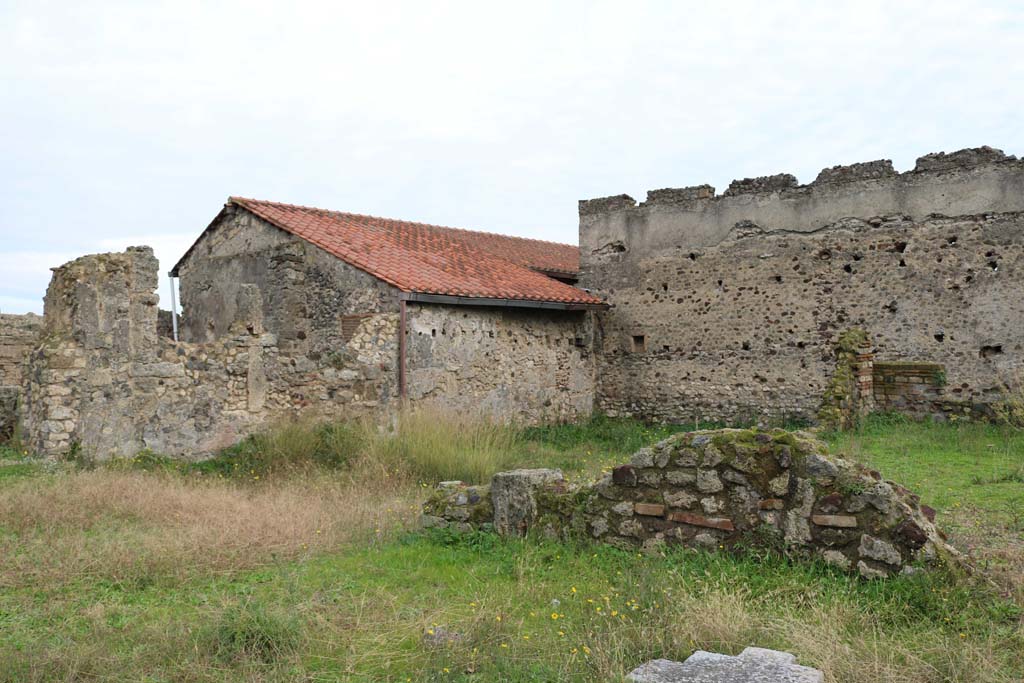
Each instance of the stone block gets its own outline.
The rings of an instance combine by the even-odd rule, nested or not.
[[[697,650],[684,663],[661,659],[650,661],[638,667],[628,674],[627,680],[635,683],[824,683],[824,675],[821,671],[797,664],[795,656],[788,653],[760,648],[748,647],[736,657]]]
[[[857,518],[853,516],[841,515],[813,515],[810,520],[816,525],[821,526],[845,528],[856,528],[858,524]]]
[[[902,564],[902,558],[900,553],[893,544],[866,534],[862,534],[858,551],[861,556],[891,565],[898,566]]]
[[[641,503],[636,503],[634,506],[635,513],[639,515],[652,516],[663,516],[665,511],[665,506],[661,504]]]
[[[494,509],[494,525],[497,532],[504,535],[524,535],[535,520],[538,510],[535,495],[538,489],[564,483],[562,471],[550,469],[520,469],[496,474],[491,481],[491,496]]]

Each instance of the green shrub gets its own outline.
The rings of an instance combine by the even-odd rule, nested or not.
[[[470,483],[487,483],[494,473],[513,467],[516,461],[519,441],[515,428],[497,424],[483,416],[459,415],[423,408],[404,410],[398,415],[394,429],[386,433],[375,433],[368,438],[367,455],[395,469],[407,471],[427,481],[460,480]]]
[[[290,655],[298,649],[301,639],[301,626],[298,619],[283,612],[269,611],[260,604],[249,601],[242,604],[230,607],[221,616],[219,620],[205,638],[212,655],[224,661],[250,660],[270,664]]]
[[[259,475],[317,468],[339,468],[351,461],[362,449],[365,432],[359,425],[344,423],[317,423],[306,420],[296,420],[277,424],[271,428],[248,437],[233,446],[223,450],[211,459],[191,465],[193,471],[224,475]]]

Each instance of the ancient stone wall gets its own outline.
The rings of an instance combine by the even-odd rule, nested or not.
[[[231,256],[198,259],[179,271],[190,307],[182,333],[201,340],[174,342],[162,333],[156,293],[158,265],[149,248],[83,257],[56,269],[47,295],[44,340],[31,354],[26,387],[24,421],[26,438],[33,451],[54,457],[76,452],[98,458],[132,454],[144,448],[172,456],[203,457],[276,420],[294,414],[337,420],[369,416],[380,420],[400,407],[398,379],[400,313],[397,292],[311,246],[266,239],[276,245],[262,255],[272,263],[264,269],[243,254],[236,271]],[[587,347],[591,327],[587,313],[496,309],[409,303],[407,324],[409,400],[461,412],[478,411],[506,420],[531,423],[581,417],[590,413],[593,397],[593,363]],[[229,244],[255,239],[266,225],[246,224],[218,246],[229,254]],[[199,284],[186,283],[186,275],[197,275]],[[245,273],[263,273],[245,282]],[[275,327],[267,329],[265,314]]]
[[[445,408],[461,412],[482,412],[505,421],[536,423],[572,420],[588,417],[592,411],[594,394],[593,358],[590,352],[592,316],[586,311],[571,312],[520,308],[492,308],[409,303],[408,308],[408,397],[413,403],[437,401]]]
[[[23,315],[7,314],[0,314],[0,386],[21,386],[25,361],[30,351],[36,344],[42,328],[43,318],[32,313]]]
[[[297,413],[355,417],[378,412],[389,391],[388,371],[397,352],[397,314],[383,313],[363,318],[350,332],[344,353],[316,360],[288,355],[279,348],[276,337],[262,328],[260,292],[255,286],[238,286],[233,306],[240,318],[225,324],[224,336],[209,343],[176,343],[157,334],[157,262],[149,248],[133,248],[124,253],[83,257],[56,269],[46,298],[45,337],[31,355],[25,395],[24,432],[31,450],[51,457],[79,452],[97,458],[133,454],[144,447],[169,456],[202,457],[230,444],[272,420]]]
[[[181,340],[191,342],[210,342],[224,335],[232,323],[251,314],[240,310],[238,293],[243,286],[255,287],[259,294],[260,308],[264,329],[276,335],[283,352],[316,360],[344,348],[357,316],[398,312],[397,290],[315,246],[280,229],[239,207],[229,204],[178,267],[182,313]]]
[[[492,528],[501,534],[522,534],[532,530],[546,535],[587,537],[625,549],[652,551],[675,544],[714,550],[744,545],[767,546],[813,557],[868,578],[886,577],[930,563],[961,563],[957,552],[946,544],[934,524],[934,510],[921,504],[918,496],[855,463],[828,455],[825,445],[803,432],[744,430],[716,430],[678,434],[636,453],[629,464],[620,466],[593,485],[570,485],[557,470],[519,470],[496,474],[489,486],[467,486],[459,482],[443,482],[424,507],[423,524],[461,530]]]
[[[0,314],[0,444],[14,433],[23,382],[24,367],[29,353],[38,341],[42,325],[42,318],[34,314],[19,315],[9,314]]]
[[[1024,363],[1024,177],[1024,162],[986,148],[922,157],[914,170],[898,175],[886,161],[825,169],[814,183],[802,187],[787,175],[734,182],[722,197],[707,186],[651,192],[644,205],[624,196],[580,202],[581,286],[606,297],[611,309],[598,315],[597,367],[599,408],[607,412],[669,421],[732,421],[767,418],[816,419],[836,368],[836,341],[845,330],[856,326],[870,334],[877,362],[916,361],[942,364],[946,376],[937,398],[950,409],[983,412],[986,405],[999,400]]]

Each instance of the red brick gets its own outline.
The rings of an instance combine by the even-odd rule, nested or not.
[[[818,526],[822,526],[846,528],[856,528],[858,524],[857,518],[852,516],[840,515],[813,515],[811,521]]]
[[[687,512],[677,511],[669,514],[668,518],[670,521],[682,523],[695,526],[718,529],[728,531],[735,531],[734,523],[729,518],[709,518],[696,514]]]
[[[636,514],[650,516],[662,516],[665,511],[665,506],[661,504],[641,503],[635,503],[634,508]]]

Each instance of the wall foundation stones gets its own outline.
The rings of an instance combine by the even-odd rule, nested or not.
[[[590,486],[568,486],[557,470],[522,470],[495,475],[488,498],[471,504],[458,486],[444,484],[424,507],[424,517],[433,526],[449,524],[462,529],[468,519],[485,520],[474,525],[493,524],[498,533],[520,535],[532,530],[563,536],[578,533],[623,548],[649,551],[664,545],[679,544],[694,547],[730,547],[776,539],[793,552],[872,578],[891,576],[930,562],[959,564],[959,554],[945,543],[931,520],[923,513],[918,497],[896,484],[875,479],[877,474],[849,461],[828,455],[824,445],[806,432],[725,429],[679,434],[635,454],[632,464],[615,467],[613,472]],[[676,484],[663,474],[692,468],[693,461],[715,463],[700,471],[716,474],[714,491],[702,490],[700,477]],[[784,476],[791,482],[780,495],[777,483]],[[726,475],[739,469],[743,480]]]

